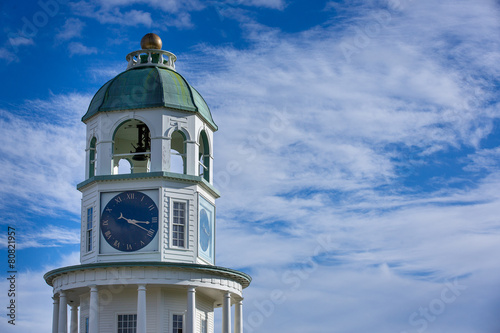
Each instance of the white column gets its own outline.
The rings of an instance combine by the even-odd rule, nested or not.
[[[59,309],[59,298],[54,295],[52,298],[53,300],[53,316],[52,329],[52,333],[58,333],[58,327]]]
[[[242,300],[240,300],[235,303],[234,326],[234,333],[243,333],[243,317]]]
[[[211,154],[209,158],[209,166],[206,167],[208,167],[210,172],[209,177],[209,183],[212,184],[213,184],[213,176],[214,172],[213,165],[213,155]]]
[[[89,319],[89,333],[99,333],[98,315],[99,311],[99,299],[98,290],[96,285],[92,285],[94,286],[90,286],[90,290]]]
[[[199,171],[198,170],[199,166],[198,161],[198,144],[194,141],[185,141],[186,166],[186,174],[191,175],[198,175]]]
[[[103,141],[97,143],[96,149],[98,162],[97,163],[97,167],[95,173],[97,175],[108,175],[112,174],[112,141]]]
[[[226,292],[223,297],[223,308],[222,312],[223,316],[222,321],[222,333],[231,333],[231,294],[228,292]]]
[[[78,307],[77,305],[73,305],[71,306],[70,329],[70,333],[78,333]]]
[[[64,291],[60,291],[59,294],[59,308],[58,333],[67,333],[67,300],[66,295]]]
[[[188,297],[187,302],[187,324],[186,322],[187,333],[195,333],[196,323],[195,319],[196,319],[195,313],[196,305],[195,294],[196,292],[195,287],[189,287],[187,293]]]
[[[160,137],[156,138],[151,138],[151,162],[150,171],[153,172],[166,171],[170,171],[170,149],[171,145],[170,138],[164,137]]]
[[[137,311],[137,333],[146,333],[146,314],[147,316],[146,309],[146,286],[144,285],[138,285]]]

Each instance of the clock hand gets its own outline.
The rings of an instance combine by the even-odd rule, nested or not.
[[[133,219],[128,219],[124,217],[122,213],[120,213],[120,217],[117,218],[120,219],[124,219],[129,223],[135,224],[136,223],[141,223],[148,224],[151,222],[147,221],[140,221]]]
[[[147,221],[138,221],[134,219],[131,219],[129,223],[141,223],[148,224],[151,222]]]
[[[120,213],[120,217],[117,218],[119,219],[123,219],[127,221],[128,223],[132,223],[129,221],[133,221],[130,219],[125,218],[121,212]]]
[[[140,228],[148,232],[150,230],[148,230],[140,225],[136,224],[136,223],[129,221],[128,222],[128,223]]]

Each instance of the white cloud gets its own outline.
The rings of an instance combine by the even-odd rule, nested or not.
[[[74,94],[66,96],[54,96],[48,101],[35,100],[26,102],[24,106],[11,112],[4,110],[0,113],[0,125],[3,129],[4,142],[0,149],[0,158],[2,165],[2,176],[0,180],[0,195],[3,199],[0,207],[5,209],[20,200],[25,201],[24,210],[49,214],[61,211],[80,213],[80,199],[79,194],[75,189],[75,185],[83,179],[85,127],[80,121],[80,117],[85,113],[91,97]]]
[[[358,49],[350,62],[346,61],[339,46],[344,42],[355,43],[355,37],[334,26],[324,29],[314,29],[295,36],[288,36],[272,30],[265,32],[262,26],[249,26],[260,30],[253,49],[239,50],[204,47],[201,57],[187,59],[186,63],[200,65],[188,68],[187,77],[195,77],[197,88],[211,105],[216,120],[227,139],[215,142],[218,154],[216,181],[225,190],[245,188],[256,191],[255,197],[267,200],[269,196],[307,189],[353,190],[383,185],[397,185],[400,167],[414,168],[413,161],[405,159],[406,151],[412,151],[425,164],[440,152],[463,146],[476,147],[492,130],[491,124],[500,114],[495,105],[488,105],[495,97],[487,94],[498,64],[480,78],[476,74],[477,67],[468,63],[477,56],[475,39],[468,39],[486,14],[481,11],[468,24],[455,32],[467,51],[462,53],[460,59],[448,59],[444,49],[435,49],[438,37],[446,43],[445,33],[433,28],[428,44],[420,34],[416,43],[406,37],[419,31],[421,21],[414,17],[408,18],[406,12],[394,14],[390,24],[372,38],[366,47]],[[225,186],[228,162],[233,160],[241,169],[230,178],[232,186]],[[490,33],[488,47],[484,53],[498,53],[493,37]],[[497,24],[487,17],[484,21],[494,29]],[[272,119],[283,124],[281,128],[273,129]],[[455,14],[442,11],[444,21]],[[387,148],[392,145],[402,149],[391,153]],[[201,68],[211,68],[215,72],[206,72]],[[179,62],[184,62],[183,56],[179,55]]]
[[[80,244],[80,229],[69,229],[58,227],[59,226],[47,225],[49,226],[39,228],[38,227],[36,231],[29,234],[25,231],[22,238],[22,241],[19,242],[19,249],[43,247],[54,247],[66,245],[70,244]]]
[[[56,41],[66,41],[77,37],[81,37],[81,34],[83,29],[85,25],[85,23],[79,19],[75,18],[68,18],[65,22],[65,23],[55,37]]]
[[[409,321],[410,316],[440,297],[446,280],[459,276],[468,289],[431,322],[426,322],[428,332],[452,330],[467,333],[495,330],[491,307],[498,302],[498,293],[491,292],[500,269],[492,253],[499,252],[498,213],[500,199],[497,149],[481,150],[481,142],[495,131],[493,125],[500,117],[495,87],[500,65],[492,62],[499,54],[497,8],[463,3],[419,1],[391,13],[391,20],[360,47],[356,33],[375,21],[373,9],[364,8],[348,30],[344,22],[294,35],[288,35],[255,23],[245,25],[253,47],[243,50],[202,46],[200,56],[179,54],[179,69],[208,101],[220,130],[215,136],[215,181],[223,196],[218,201],[218,265],[249,270],[255,281],[245,294],[245,319],[248,332],[275,332],[286,327],[287,332],[367,331],[388,332],[414,331],[424,324]],[[466,169],[476,180],[457,179],[452,174],[463,170],[467,154],[474,163]],[[269,305],[273,289],[284,291],[285,303]],[[455,156],[449,167],[436,171],[431,168],[451,153]],[[344,42],[356,48],[347,62],[341,47]],[[330,237],[329,247],[317,249],[320,236]],[[405,182],[409,175],[421,181],[410,187]],[[302,317],[311,318],[305,325],[289,319]],[[467,321],[471,313],[479,320]],[[433,176],[418,175],[428,170]],[[292,291],[295,282],[301,286]]]
[[[268,8],[283,10],[284,9],[286,5],[285,1],[281,0],[242,0],[244,1],[239,1],[239,4],[249,6],[261,7]]]
[[[475,154],[468,156],[470,162],[465,168],[466,170],[478,172],[479,171],[485,170],[490,172],[494,171],[498,171],[500,167],[500,146],[492,149],[485,149],[477,151]]]
[[[9,43],[14,47],[22,46],[27,45],[34,45],[34,43],[33,39],[21,36],[17,36],[19,37],[12,37],[8,39]]]
[[[133,26],[142,25],[147,27],[151,26],[153,21],[150,13],[134,9],[122,12],[119,7],[111,7],[105,6],[99,7],[94,3],[82,1],[69,4],[76,15],[92,18],[103,24],[115,24],[127,26]]]
[[[44,274],[53,269],[66,266],[79,264],[79,252],[74,252],[62,257],[59,264],[51,267],[45,267],[39,271],[34,271],[23,269],[16,276],[16,326],[9,325],[4,314],[0,323],[0,331],[5,332],[28,333],[40,331],[41,327],[49,331],[52,326],[52,311],[53,307],[52,294],[52,288],[46,284],[43,278]],[[0,288],[5,291],[9,290],[9,281],[3,278],[0,284]],[[6,291],[3,300],[8,302]]]
[[[16,242],[16,250],[24,250],[30,248],[38,248],[57,247],[67,245],[80,244],[80,229],[69,229],[52,225],[42,225],[38,223],[33,223],[29,221],[21,221],[21,218],[18,214],[18,219],[15,221],[9,221],[9,226],[15,226],[17,230],[22,229],[22,236]],[[2,247],[7,248],[7,234],[0,236],[0,243]]]
[[[215,179],[223,197],[218,200],[217,265],[249,270],[255,280],[245,294],[245,331],[330,332],[390,332],[415,331],[425,323],[427,332],[453,331],[458,333],[495,332],[500,270],[494,254],[500,251],[498,148],[482,149],[481,143],[496,130],[491,124],[499,118],[497,90],[493,85],[500,73],[497,11],[490,0],[478,4],[462,1],[400,1],[406,6],[390,9],[390,21],[375,30],[368,30],[382,9],[355,6],[356,18],[292,35],[248,21],[244,26],[252,46],[246,49],[203,47],[203,54],[179,55],[179,72],[187,77],[208,101],[220,130],[215,136]],[[56,96],[48,101],[32,101],[26,105],[49,113],[55,122],[26,120],[28,106],[20,117],[4,112],[1,118],[7,141],[0,149],[0,156],[12,157],[2,162],[13,179],[1,179],[0,195],[30,199],[27,209],[66,210],[78,215],[80,202],[73,185],[82,179],[83,169],[83,125],[77,125],[91,96]],[[432,321],[409,322],[412,314],[440,299],[447,282],[457,277],[465,289]],[[453,186],[458,177],[449,172],[465,169],[473,175],[467,185]],[[449,155],[456,155],[448,170],[425,169]],[[76,234],[65,228],[63,239],[45,238],[57,244],[76,241]],[[340,45],[355,47],[348,60]],[[282,291],[282,302],[273,302],[272,292]],[[410,174],[418,181],[412,188],[405,182]],[[137,1],[113,1],[124,8]],[[429,171],[432,177],[418,174],[419,170]],[[120,11],[113,20],[124,19]],[[441,182],[432,189],[428,183]],[[23,142],[32,135],[36,140]],[[172,12],[183,12],[178,6]]]
[[[190,13],[198,12],[212,7],[221,17],[246,21],[246,8],[266,8],[282,10],[287,6],[283,0],[253,0],[231,1],[207,1],[191,0],[187,1],[171,0],[114,0],[110,1],[104,0],[97,0],[95,1],[82,1],[71,4],[74,14],[96,19],[101,23],[125,25],[126,26],[143,25],[147,27],[155,26],[164,29],[164,27],[175,27],[181,29],[194,28]],[[146,5],[154,10],[158,10],[167,15],[155,21],[149,12],[127,9],[134,5]]]
[[[68,46],[69,51],[71,56],[76,55],[74,54],[80,55],[84,55],[95,54],[99,53],[96,47],[88,47],[79,42],[71,42]]]
[[[8,61],[9,62],[16,60],[16,56],[11,52],[5,48],[0,48],[0,59],[4,59]]]

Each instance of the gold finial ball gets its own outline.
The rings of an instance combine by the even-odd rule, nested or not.
[[[153,33],[147,33],[141,40],[141,48],[144,49],[156,49],[160,50],[162,47],[162,43],[161,38],[157,35]]]

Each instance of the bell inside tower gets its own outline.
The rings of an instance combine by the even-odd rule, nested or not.
[[[138,120],[134,119],[125,122],[120,125],[115,132],[113,140],[113,174],[149,172],[150,168],[151,146],[151,142],[150,131],[146,124]]]

